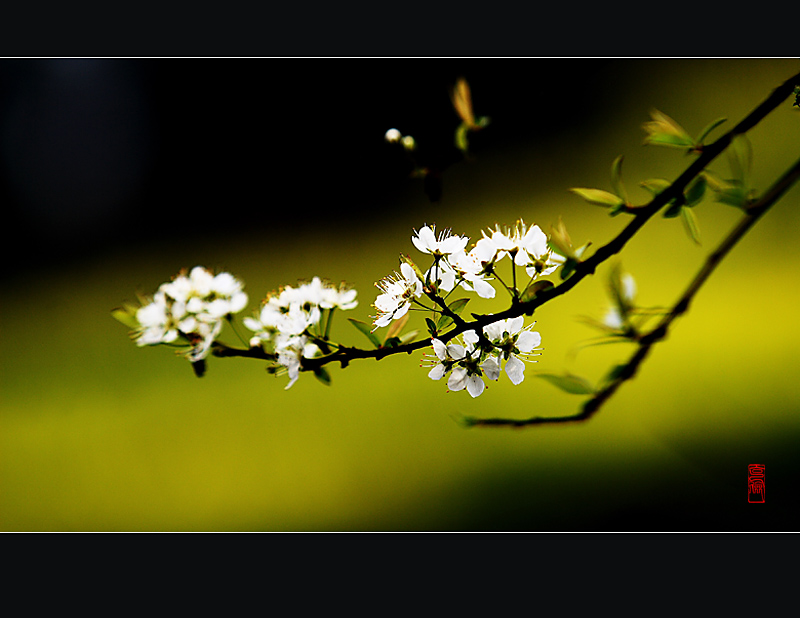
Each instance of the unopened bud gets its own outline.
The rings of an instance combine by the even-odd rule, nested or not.
[[[401,133],[396,129],[392,128],[387,131],[385,135],[385,140],[390,143],[395,143],[400,141],[402,137]]]

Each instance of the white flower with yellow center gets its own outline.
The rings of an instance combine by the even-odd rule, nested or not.
[[[423,292],[423,287],[413,268],[404,261],[401,265],[401,274],[387,277],[375,285],[383,292],[378,295],[373,306],[378,310],[378,314],[375,318],[374,323],[376,328],[386,326],[394,319],[398,319],[404,316],[408,311],[414,298],[420,297]]]
[[[524,328],[524,317],[520,316],[511,319],[497,321],[484,327],[483,331],[488,340],[496,347],[498,360],[505,359],[504,370],[513,384],[518,385],[524,380],[525,363],[518,356],[532,356],[541,343],[541,334],[530,330],[535,323]]]
[[[411,239],[416,248],[423,253],[428,253],[438,257],[464,250],[469,238],[456,235],[451,235],[450,230],[441,231],[437,239],[434,226],[425,225]]]

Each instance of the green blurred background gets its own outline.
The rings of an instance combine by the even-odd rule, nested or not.
[[[581,400],[532,377],[535,372],[573,372],[595,381],[633,351],[625,345],[590,348],[571,358],[571,347],[595,335],[578,317],[601,317],[607,306],[605,283],[611,264],[535,314],[545,350],[517,388],[503,376],[476,400],[427,379],[418,354],[333,368],[331,388],[305,374],[286,392],[286,378],[267,375],[260,361],[212,358],[202,380],[168,348],[136,348],[109,310],[198,263],[243,278],[253,309],[268,291],[315,275],[352,283],[361,303],[349,316],[369,322],[376,281],[397,269],[399,252],[414,254],[411,232],[428,222],[478,240],[481,230],[521,218],[546,230],[562,216],[575,242],[602,245],[626,223],[568,193],[569,186],[609,189],[611,161],[624,154],[623,178],[634,201],[646,201],[640,180],[678,175],[691,160],[676,150],[643,146],[642,124],[655,106],[694,134],[716,117],[730,119],[714,136],[737,122],[800,67],[794,59],[624,60],[281,60],[33,60],[0,62],[2,129],[2,193],[7,221],[1,314],[0,528],[6,531],[92,531],[519,530],[523,531],[698,530],[795,530],[800,485],[799,288],[794,244],[800,224],[800,189],[794,187],[732,252],[638,374],[587,424],[523,429],[464,429],[453,417],[561,415],[577,410]],[[671,305],[738,216],[734,209],[708,200],[696,208],[704,244],[693,246],[678,220],[653,219],[627,247],[620,261],[637,280],[641,305]],[[752,131],[754,185],[763,190],[800,155],[800,112],[788,101]],[[474,161],[452,164],[451,135],[458,122],[448,100],[448,87],[462,74],[472,85],[475,113],[492,117],[491,127],[473,139]],[[442,200],[432,203],[383,134],[391,126],[418,139],[421,160],[443,170]],[[747,465],[766,464],[766,505],[747,504]],[[332,334],[344,343],[366,345],[366,340],[339,315]],[[474,304],[484,311],[504,308],[501,301]],[[728,174],[723,157],[710,168]],[[229,329],[221,340],[237,343]]]

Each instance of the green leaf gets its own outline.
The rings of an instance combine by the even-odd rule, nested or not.
[[[453,301],[448,307],[454,314],[459,315],[461,314],[467,304],[471,300],[468,298],[464,298]]]
[[[383,345],[384,348],[392,348],[397,347],[400,343],[401,341],[399,337],[395,336],[386,339]]]
[[[544,379],[560,389],[570,394],[583,395],[590,395],[595,393],[594,387],[584,378],[568,373],[561,375],[549,374],[544,373],[540,374],[534,374],[536,377]]]
[[[664,212],[662,216],[665,218],[673,218],[677,217],[681,214],[682,204],[678,202],[672,201],[670,205]]]
[[[671,118],[659,111],[654,109],[651,112],[652,121],[643,124],[642,128],[648,133],[644,143],[649,144],[680,148],[690,148],[695,146],[695,143],[685,130]]]
[[[560,274],[560,278],[565,281],[574,271],[578,264],[577,261],[571,258],[567,258],[561,269]]]
[[[728,119],[722,117],[713,121],[706,126],[701,132],[696,141],[697,144],[702,144],[705,139],[711,131],[726,121]]]
[[[694,143],[691,138],[685,139],[681,137],[665,133],[655,133],[647,137],[645,141],[646,144],[678,148],[690,148],[694,146]]]
[[[707,187],[707,183],[705,177],[701,175],[696,178],[688,188],[685,193],[686,207],[692,207],[699,203],[703,198]]]
[[[454,137],[454,143],[457,149],[465,153],[468,151],[469,144],[468,143],[468,134],[469,128],[466,123],[462,122],[456,130]]]
[[[749,181],[752,162],[752,145],[746,135],[742,134],[735,137],[728,149],[728,157],[733,177],[745,187],[749,187]]]
[[[124,325],[133,330],[140,328],[140,324],[136,318],[137,307],[127,304],[122,307],[113,309],[111,312],[112,317]]]
[[[610,210],[609,215],[613,217],[616,216],[621,213],[624,212],[626,204],[621,204],[619,205],[614,207]]]
[[[400,338],[400,344],[406,344],[411,342],[419,335],[419,330],[414,330],[404,334]]]
[[[367,324],[358,320],[352,318],[348,318],[351,324],[364,334],[376,348],[381,348],[381,342],[373,332],[371,332],[370,326]]]
[[[649,179],[641,182],[639,185],[651,192],[655,196],[667,189],[671,184],[670,182],[664,179],[654,178],[656,179]]]
[[[681,210],[682,218],[686,232],[696,245],[701,245],[699,228],[694,211],[687,207],[683,207]]]
[[[316,369],[315,368],[314,373],[315,377],[321,382],[329,387],[331,384],[331,379],[330,375],[324,367],[320,367]]]
[[[618,207],[626,202],[620,197],[604,190],[584,188],[571,188],[570,191],[592,204],[604,207],[611,208]]]
[[[444,330],[454,323],[451,317],[447,315],[442,315],[439,319],[436,324],[436,332],[440,332]]]
[[[739,208],[745,208],[750,198],[750,193],[745,186],[738,181],[733,180],[715,190],[716,195],[715,197],[716,201]]]
[[[624,372],[629,370],[628,365],[626,364],[619,364],[614,366],[605,378],[605,381],[610,382],[614,381],[618,379],[623,376]]]
[[[429,332],[432,337],[436,337],[437,335],[437,330],[436,323],[430,318],[425,318],[425,321]]]
[[[551,281],[545,280],[540,280],[532,283],[526,288],[522,295],[521,300],[523,302],[527,302],[531,300],[543,291],[554,287],[554,285]]]
[[[588,242],[584,245],[574,250],[574,254],[575,258],[580,259],[581,259],[586,250],[591,246],[591,242],[592,241]]]
[[[621,168],[624,157],[621,155],[616,158],[612,164],[612,176],[611,180],[613,189],[615,194],[622,199],[624,203],[628,202],[627,194],[621,179]]]

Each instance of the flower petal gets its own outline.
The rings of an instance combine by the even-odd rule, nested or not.
[[[485,385],[482,379],[477,375],[471,375],[467,380],[467,384],[466,386],[467,390],[472,397],[475,398],[482,394],[485,388]]]
[[[511,355],[505,365],[505,370],[512,383],[516,385],[520,384],[524,379],[524,375],[525,363],[513,355]]]
[[[448,388],[452,391],[458,391],[462,390],[466,387],[467,371],[462,367],[455,367],[452,372],[448,381]]]
[[[441,360],[447,360],[447,346],[442,342],[438,339],[432,339],[432,346],[437,357]]]
[[[433,367],[428,374],[428,377],[434,380],[440,380],[444,376],[445,372],[445,365],[440,363]]]
[[[541,336],[538,332],[525,330],[520,333],[516,343],[516,346],[521,352],[526,353],[530,352],[541,344]]]
[[[481,369],[485,372],[486,377],[494,381],[498,380],[501,370],[500,366],[497,361],[494,357],[490,357],[481,364]]]

